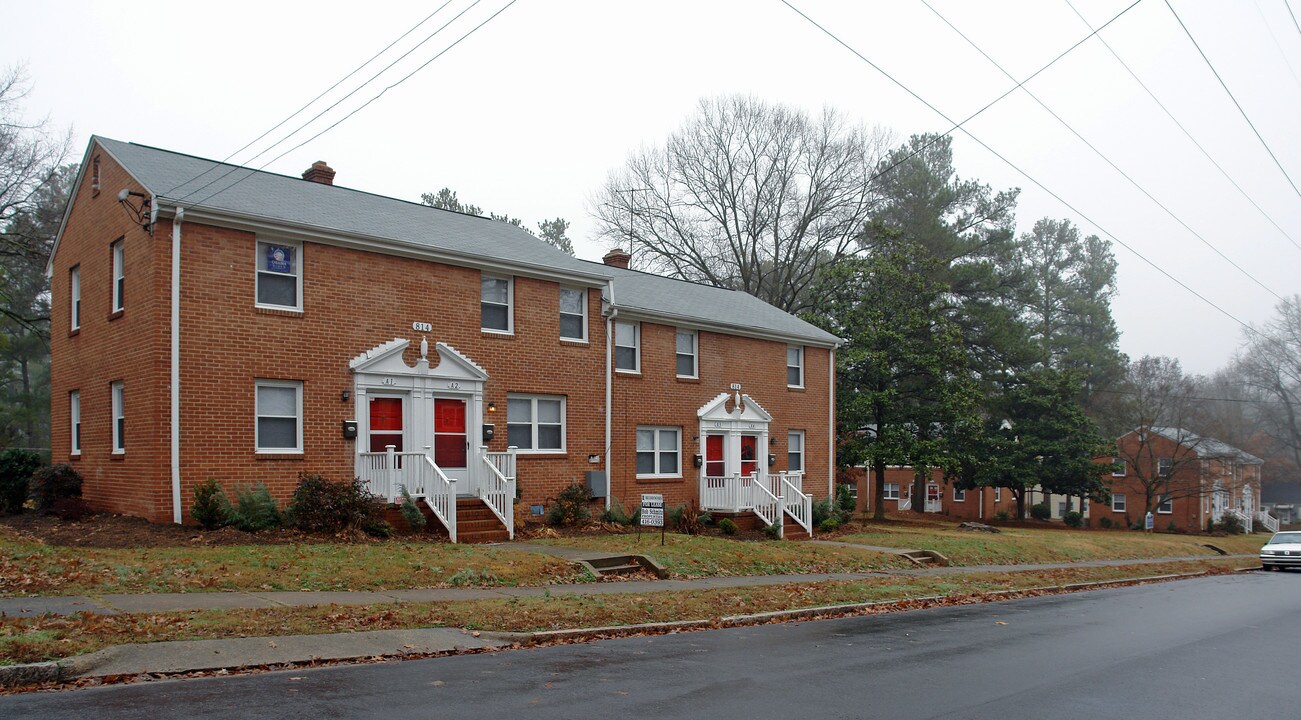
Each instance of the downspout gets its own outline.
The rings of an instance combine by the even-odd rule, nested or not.
[[[172,223],[171,293],[170,372],[170,462],[173,520],[177,525],[182,523],[180,467],[180,313],[181,225],[184,219],[184,209],[177,206]]]
[[[828,450],[829,470],[828,474],[829,488],[828,496],[834,504],[836,496],[835,492],[836,438],[835,415],[835,346],[829,350],[828,356],[829,360],[828,404],[829,412],[828,418],[829,424],[829,435]]]
[[[612,357],[613,347],[613,323],[618,313],[614,300],[614,280],[607,280],[607,288],[609,311],[606,315],[605,339],[606,343],[605,392],[604,463],[607,486],[605,501],[605,509],[610,510],[613,484],[610,456],[612,444],[612,391],[613,361]]]

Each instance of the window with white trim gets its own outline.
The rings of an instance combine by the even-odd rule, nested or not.
[[[676,375],[680,378],[698,378],[698,333],[693,330],[677,329],[675,336],[675,353]]]
[[[900,483],[885,483],[884,490],[883,499],[888,500],[898,500],[900,497]]]
[[[81,455],[81,428],[80,405],[80,395],[79,390],[72,390],[69,394],[70,426],[70,454],[76,456]]]
[[[481,329],[488,332],[513,333],[513,283],[511,278],[492,277],[485,275],[481,277]]]
[[[994,489],[994,502],[1001,502],[1001,492],[1002,488],[997,486]]]
[[[302,264],[301,260],[302,248],[300,244],[285,242],[266,242],[259,241],[256,245],[257,250],[256,267],[256,306],[277,309],[302,310]]]
[[[1126,500],[1126,495],[1123,493],[1113,493],[1111,499],[1111,508],[1113,512],[1125,512],[1127,507]]]
[[[1125,477],[1127,472],[1127,464],[1125,460],[1121,458],[1117,458],[1113,457],[1112,460],[1113,468],[1111,473],[1113,477]]]
[[[1158,458],[1157,467],[1158,477],[1167,477],[1171,474],[1173,466],[1173,459],[1168,457]]]
[[[953,498],[954,502],[965,502],[965,490],[954,487],[953,490]]]
[[[124,309],[125,268],[124,249],[124,239],[119,239],[111,244],[112,270],[113,283],[112,288],[112,311],[117,312]]]
[[[681,477],[681,454],[680,449],[681,429],[677,427],[639,426],[636,431],[636,474],[638,478],[659,477]]]
[[[616,321],[614,325],[614,336],[615,368],[620,371],[633,372],[640,372],[639,358],[640,354],[640,323]]]
[[[81,296],[80,266],[76,265],[71,268],[69,277],[70,285],[70,309],[71,313],[70,322],[70,330],[78,330],[80,326]]]
[[[560,287],[559,308],[560,338],[565,340],[582,341],[587,341],[587,313],[586,290],[581,288]]]
[[[788,346],[787,353],[787,379],[789,387],[804,387],[804,348],[801,346]]]
[[[124,386],[122,381],[113,381],[111,385],[112,448],[112,453],[121,454],[125,452],[125,423],[124,400]]]
[[[522,452],[563,452],[565,448],[565,431],[566,399],[562,396],[509,394],[507,405],[507,443]]]
[[[303,385],[301,381],[267,380],[255,380],[256,429],[255,450],[261,453],[301,453],[303,449],[302,395]]]
[[[1157,514],[1173,514],[1173,499],[1169,498],[1163,498],[1157,508]]]
[[[788,431],[788,458],[787,463],[788,471],[793,472],[799,472],[804,470],[804,465],[803,461],[804,453],[804,445],[805,433],[801,430]]]

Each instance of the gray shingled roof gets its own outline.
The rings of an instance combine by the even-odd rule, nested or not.
[[[835,344],[838,338],[746,293],[697,284],[576,259],[519,228],[504,223],[341,187],[236,166],[165,150],[96,136],[91,142],[98,142],[152,193],[172,204],[193,207],[401,243],[414,243],[450,253],[481,257],[496,263],[590,277],[615,278],[615,304],[652,316],[664,315],[674,319],[698,319],[702,324],[729,326],[743,332],[777,335],[822,344]]]
[[[1205,458],[1234,458],[1246,464],[1263,464],[1263,460],[1251,454],[1213,438],[1201,436],[1181,428],[1152,426],[1149,430],[1170,440],[1191,448],[1197,456]]]

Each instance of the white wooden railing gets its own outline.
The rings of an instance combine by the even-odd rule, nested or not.
[[[366,452],[360,453],[358,476],[366,483],[367,488],[371,493],[392,503],[401,497],[403,486],[414,499],[426,496],[431,474],[425,466],[426,455],[421,452],[397,452],[392,445],[386,452]]]
[[[797,492],[802,492],[802,483],[804,472],[802,471],[790,471],[781,474],[785,481],[790,483]]]
[[[457,495],[455,481],[449,478],[434,462],[428,455],[420,454],[423,461],[419,464],[423,471],[430,477],[425,485],[424,500],[436,516],[448,530],[451,543],[457,543],[456,511],[457,505]]]
[[[782,497],[771,492],[764,482],[750,482],[752,511],[767,525],[778,524],[780,538],[784,512],[784,503]]]
[[[1271,533],[1276,533],[1279,529],[1279,520],[1275,518],[1266,511],[1262,510],[1257,513],[1256,518],[1264,529]]]
[[[1251,516],[1237,509],[1231,508],[1225,509],[1225,514],[1236,517],[1243,529],[1247,533],[1253,533],[1253,525]]]
[[[702,510],[724,512],[740,512],[752,509],[751,487],[753,476],[730,475],[732,476],[707,476],[701,479],[700,501]]]
[[[812,537],[812,494],[804,494],[792,481],[790,475],[784,474],[780,476],[784,511],[788,514]]]
[[[479,496],[505,526],[511,540],[514,536],[514,503],[516,495],[516,479],[514,475],[515,457],[514,449],[505,453],[489,453],[485,450],[481,455],[484,476],[478,487]]]

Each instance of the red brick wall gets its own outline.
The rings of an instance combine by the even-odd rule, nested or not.
[[[1130,433],[1118,439],[1119,451],[1115,457],[1129,459],[1123,478],[1107,474],[1103,480],[1109,482],[1112,494],[1123,493],[1126,497],[1126,508],[1124,512],[1113,512],[1111,503],[1090,503],[1090,523],[1096,525],[1098,518],[1109,517],[1117,526],[1131,526],[1142,523],[1145,515],[1146,492],[1143,483],[1139,478],[1139,470],[1144,478],[1154,478],[1156,470],[1154,465],[1159,457],[1174,457],[1176,465],[1168,487],[1173,493],[1185,496],[1173,498],[1173,512],[1169,514],[1154,512],[1154,530],[1166,530],[1173,524],[1178,530],[1197,531],[1205,529],[1200,491],[1201,461],[1175,442],[1154,433],[1148,433],[1147,449],[1141,450],[1137,435]],[[1099,461],[1110,463],[1112,458],[1106,457]],[[1214,480],[1208,478],[1206,488]]]
[[[55,461],[68,461],[84,476],[84,495],[92,506],[156,519],[171,518],[171,494],[163,492],[167,479],[167,279],[168,227],[155,228],[152,236],[130,220],[115,197],[120,189],[143,190],[105,154],[94,149],[90,158],[100,157],[101,191],[94,193],[90,177],[92,162],[87,162],[53,266],[51,284],[51,392],[52,453]],[[125,454],[112,455],[110,382],[123,381],[125,420]],[[123,237],[125,268],[124,310],[112,315],[112,269],[110,244]],[[76,389],[81,394],[82,450],[80,457],[70,456],[69,391]],[[80,264],[81,326],[71,333],[70,269]]]
[[[410,329],[413,320],[434,324],[428,341],[448,343],[488,371],[483,398],[499,409],[483,418],[498,430],[489,449],[505,451],[507,393],[536,393],[566,396],[566,454],[520,455],[517,470],[523,503],[541,503],[601,464],[588,464],[588,455],[604,456],[605,331],[598,288],[588,290],[588,343],[559,340],[558,283],[515,277],[513,336],[481,332],[479,270],[307,242],[302,247],[303,312],[255,308],[256,241],[277,238],[187,221],[182,227],[181,352],[181,447],[182,505],[188,515],[194,484],[213,477],[230,489],[262,481],[283,501],[303,471],[341,478],[353,476],[355,442],[342,438],[341,421],[355,418],[355,404],[340,395],[354,387],[349,360],[397,336],[413,340],[404,361],[415,363],[419,336]],[[116,190],[132,184],[106,154],[102,154],[103,193],[92,199],[89,182],[84,182],[53,266],[52,393],[53,446],[56,458],[69,452],[68,390],[82,389],[83,455],[76,463],[87,477],[86,496],[95,507],[165,521],[171,518],[169,451],[169,330],[171,223],[160,220],[151,237],[130,223],[116,201]],[[614,384],[613,492],[629,508],[640,492],[663,492],[671,504],[697,497],[692,455],[699,452],[697,408],[736,381],[773,415],[775,470],[786,469],[786,431],[805,429],[806,491],[825,497],[828,472],[828,350],[806,348],[806,391],[786,388],[786,344],[700,332],[700,381],[678,381],[674,374],[674,327],[644,323],[641,376],[618,376]],[[254,379],[303,381],[303,454],[255,454]],[[635,482],[635,426],[645,424],[682,426],[684,480]],[[126,235],[127,280],[126,313],[109,322],[109,242]],[[109,381],[125,380],[128,451],[123,459],[109,459]],[[68,271],[81,262],[82,330],[68,338]]]
[[[1001,490],[1001,499],[995,502],[995,488],[972,489],[967,491],[962,502],[954,500],[952,485],[945,481],[942,470],[933,468],[930,480],[941,487],[941,514],[959,520],[992,520],[999,511],[1006,511],[1013,519],[1016,514],[1016,504],[1014,495],[1007,489]],[[859,509],[870,513],[873,507],[874,479],[871,469],[854,468],[854,476],[859,485]],[[915,471],[908,467],[887,467],[886,472],[886,483],[899,483],[901,495],[905,495],[913,483]],[[885,504],[887,513],[898,513],[898,500],[886,499]]]

